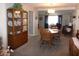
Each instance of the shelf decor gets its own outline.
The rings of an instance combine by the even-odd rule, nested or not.
[[[20,3],[14,3],[13,8],[18,9],[22,9],[22,4]]]

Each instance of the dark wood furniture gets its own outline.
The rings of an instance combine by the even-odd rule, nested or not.
[[[79,56],[79,50],[74,43],[72,39],[70,39],[69,42],[69,52],[70,56]]]
[[[21,9],[17,9],[9,8],[11,9],[7,9],[7,20],[8,34],[8,45],[13,49],[14,49],[21,46],[22,45],[28,41],[28,13],[25,11]]]

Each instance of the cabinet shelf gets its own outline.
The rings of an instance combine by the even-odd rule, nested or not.
[[[14,17],[14,19],[22,19],[19,17]],[[10,19],[12,19],[12,17],[7,17]]]

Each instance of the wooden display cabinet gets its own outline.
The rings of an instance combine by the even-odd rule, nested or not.
[[[11,9],[7,9],[7,20],[8,34],[8,45],[11,46],[12,50],[13,49],[17,48],[21,46],[28,41],[28,13],[25,11],[21,9],[17,9],[9,8]]]

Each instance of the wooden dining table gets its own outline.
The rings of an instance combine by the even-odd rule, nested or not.
[[[44,29],[51,34],[55,34],[59,32],[59,30],[58,29],[54,29],[48,28],[49,29]]]
[[[60,31],[57,29],[53,29],[49,28],[48,31],[52,34],[58,33]]]

